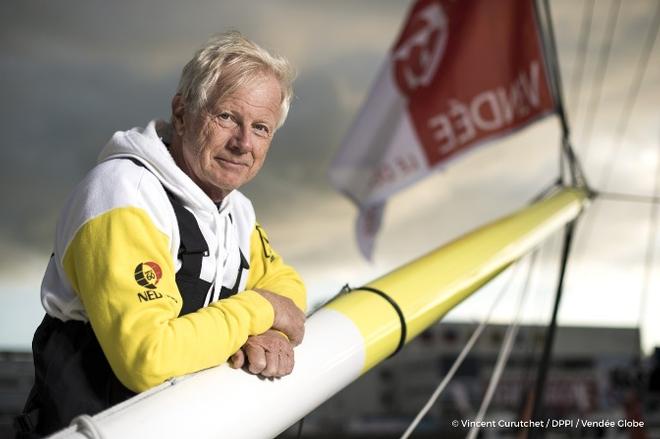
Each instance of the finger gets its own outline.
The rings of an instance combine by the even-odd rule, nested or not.
[[[278,352],[266,351],[265,355],[266,359],[266,366],[260,374],[266,377],[276,377],[280,375],[278,375],[279,367],[279,357]]]
[[[267,364],[265,353],[264,349],[260,346],[251,343],[247,343],[244,348],[248,363],[248,372],[255,374],[259,374],[263,371]]]
[[[291,334],[287,334],[292,345],[296,346],[300,345],[304,337],[304,321],[301,322],[293,326],[292,331],[291,329]]]
[[[241,368],[245,362],[245,356],[242,350],[240,350],[230,357],[229,363],[230,367],[234,368],[235,369]]]
[[[280,353],[280,359],[279,357],[280,363],[279,376],[284,376],[288,375],[292,372],[293,368],[293,351],[289,352],[284,352]]]
[[[280,327],[273,325],[273,329],[277,329],[286,334],[290,341],[295,347],[301,343],[304,336],[304,314],[299,309],[295,308],[295,310],[284,315],[278,323]]]
[[[287,335],[290,342],[293,346],[297,346],[301,343],[304,336],[304,326],[300,325],[301,326],[293,325],[281,331]]]
[[[277,376],[280,377],[287,375],[291,372],[292,368],[292,360],[294,353],[293,347],[291,343],[285,341],[283,337],[278,337],[278,340],[282,342],[278,344],[278,356],[279,362],[278,366]]]
[[[294,326],[296,330],[294,341],[294,345],[299,345],[302,341],[304,337],[305,329],[305,314],[297,308],[295,308],[296,314],[294,317]]]

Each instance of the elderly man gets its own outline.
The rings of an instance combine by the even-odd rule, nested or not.
[[[209,368],[230,360],[231,365],[267,377],[282,377],[293,370],[293,346],[303,341],[306,295],[300,276],[275,253],[263,229],[256,221],[252,203],[236,189],[252,179],[262,167],[274,134],[285,120],[292,95],[293,70],[285,59],[273,55],[234,32],[211,38],[185,67],[172,106],[171,122],[153,121],[144,128],[115,133],[100,155],[98,163],[71,194],[58,221],[54,253],[45,273],[41,294],[46,316],[35,334],[33,346],[37,378],[24,412],[15,423],[24,436],[46,434],[65,426],[81,413],[93,414],[173,377]]]

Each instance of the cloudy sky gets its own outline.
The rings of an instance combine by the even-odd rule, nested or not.
[[[552,116],[515,135],[453,162],[448,169],[395,196],[389,203],[372,265],[360,258],[354,238],[355,207],[330,187],[326,171],[400,28],[409,3],[404,1],[296,1],[186,2],[143,0],[128,2],[25,1],[0,3],[0,123],[3,135],[0,165],[0,195],[4,208],[0,220],[0,296],[5,304],[0,311],[0,348],[28,349],[31,335],[42,313],[38,298],[40,280],[50,254],[56,217],[67,193],[95,162],[95,157],[114,131],[145,125],[150,119],[169,117],[169,103],[182,66],[201,43],[214,32],[237,29],[264,46],[288,56],[299,70],[294,103],[287,124],[277,133],[264,170],[244,191],[251,197],[275,247],[304,275],[313,304],[323,300],[348,282],[357,287],[475,227],[521,206],[552,180],[558,171],[558,121]],[[597,62],[605,36],[610,0],[596,2],[583,83],[578,95],[573,82],[583,2],[551,0],[567,105],[578,153],[587,151],[585,166],[592,185],[612,191],[651,195],[659,148],[660,57],[655,46],[624,140],[617,144],[614,137],[657,0],[630,0],[623,3],[614,35],[610,62],[604,71]],[[648,203],[596,202],[580,225],[559,320],[567,324],[636,326],[640,320],[640,300],[650,228]],[[542,250],[524,320],[545,322],[550,314],[560,239],[552,237]],[[486,289],[464,303],[447,318],[474,320],[482,316],[492,300],[493,289]],[[653,324],[650,313],[642,313],[644,344],[660,346],[660,323]],[[652,287],[644,309],[660,309],[658,257],[651,277]],[[506,321],[513,313],[514,296],[500,305],[497,320]],[[596,98],[599,71],[605,73],[597,109],[588,107]],[[585,130],[593,116],[593,130]],[[657,255],[660,242],[651,245]]]

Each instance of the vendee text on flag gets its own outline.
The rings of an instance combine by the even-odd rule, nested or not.
[[[430,148],[427,148],[429,161],[432,165],[442,160],[453,152],[490,133],[497,133],[508,126],[512,126],[516,120],[527,116],[541,106],[539,91],[539,76],[540,68],[538,62],[533,62],[530,66],[529,72],[521,71],[515,81],[507,86],[501,86],[493,90],[486,90],[476,95],[467,103],[453,98],[446,103],[446,110],[430,117],[427,122],[427,132],[419,137],[426,138],[431,137]]]
[[[360,209],[356,231],[360,249],[365,256],[370,257],[387,199],[400,190],[423,178],[452,159],[488,141],[507,134],[555,111],[555,100],[552,95],[532,0],[465,0],[458,2],[450,0],[418,0],[412,7],[400,34],[383,65],[368,97],[353,124],[331,166],[330,177],[333,185],[352,199]]]

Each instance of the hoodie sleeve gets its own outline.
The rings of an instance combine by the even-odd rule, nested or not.
[[[66,276],[82,302],[97,338],[115,374],[124,385],[134,391],[140,392],[159,384],[169,378],[190,373],[223,363],[246,342],[248,336],[262,333],[273,325],[273,310],[269,302],[253,291],[246,291],[179,318],[182,301],[175,279],[175,269],[169,246],[169,237],[155,226],[147,212],[139,207],[117,207],[90,219],[77,230],[63,256],[62,263]],[[254,282],[267,288],[271,286],[298,296],[301,289],[287,269],[277,258],[255,264],[262,274]],[[295,286],[295,291],[289,289],[289,285]]]
[[[289,298],[305,313],[307,305],[306,289],[301,278],[295,270],[284,262],[280,255],[275,252],[270,244],[268,237],[264,229],[257,223],[251,235],[250,250],[250,270],[246,286],[247,289],[261,288]]]

